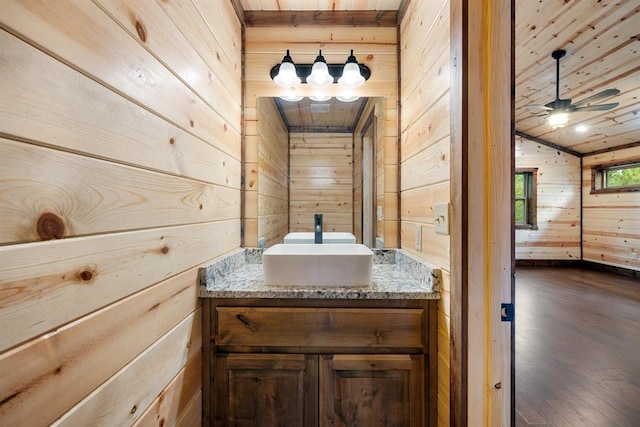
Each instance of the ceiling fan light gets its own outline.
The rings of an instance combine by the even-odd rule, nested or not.
[[[564,127],[568,121],[568,113],[564,112],[555,112],[557,113],[553,113],[547,117],[547,121],[552,128],[555,128],[553,129]]]
[[[328,86],[334,82],[334,78],[329,74],[328,67],[324,58],[322,55],[320,50],[318,55],[312,67],[311,74],[307,77],[306,81],[309,85],[320,88]]]
[[[279,68],[278,73],[273,79],[274,82],[280,86],[289,87],[297,85],[301,83],[301,79],[297,75],[296,69],[291,58],[289,54],[289,50],[287,50],[282,62]]]

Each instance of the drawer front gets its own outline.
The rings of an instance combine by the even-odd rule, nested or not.
[[[422,352],[427,348],[424,341],[426,322],[424,309],[412,309],[362,308],[356,309],[334,308],[284,308],[246,307],[216,307],[217,324],[214,343],[218,350],[250,351],[273,351],[281,348],[288,351],[312,351],[326,353],[358,349],[362,351],[401,351],[415,353]]]

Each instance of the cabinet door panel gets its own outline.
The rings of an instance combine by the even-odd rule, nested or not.
[[[404,355],[336,355],[322,357],[320,364],[320,425],[340,427],[359,426],[425,426],[424,357]]]
[[[215,380],[217,391],[228,398],[218,400],[214,417],[217,425],[240,426],[297,426],[304,427],[317,425],[317,356],[254,354],[232,354],[216,356],[215,360],[217,377]]]

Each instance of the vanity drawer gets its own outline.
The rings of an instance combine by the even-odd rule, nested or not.
[[[253,352],[304,351],[311,351],[319,353],[337,353],[357,350],[363,352],[397,352],[422,353],[426,350],[425,336],[426,321],[424,308],[298,308],[276,307],[216,307],[216,324],[213,344],[218,351],[249,351]]]

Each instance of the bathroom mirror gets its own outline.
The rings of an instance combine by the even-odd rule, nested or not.
[[[357,242],[370,247],[384,247],[384,220],[385,98],[373,97],[346,103],[333,98],[326,101],[313,101],[307,98],[294,103],[277,98],[258,98],[256,116],[255,143],[257,147],[257,229],[259,246],[268,247],[281,242],[288,232],[313,231],[314,213],[323,213],[323,231],[354,233]]]

